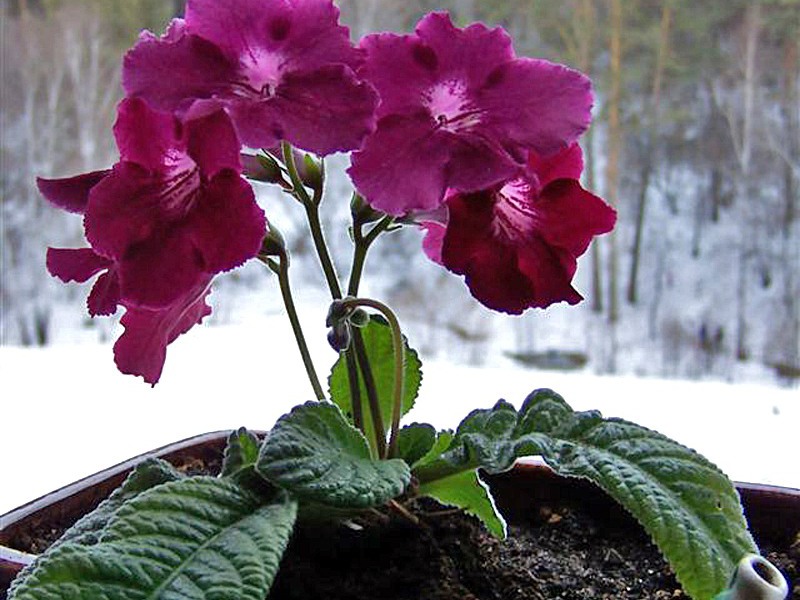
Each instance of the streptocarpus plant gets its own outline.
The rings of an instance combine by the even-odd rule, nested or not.
[[[48,250],[47,269],[62,280],[84,282],[99,274],[86,302],[91,316],[112,314],[122,306],[124,332],[113,347],[118,368],[155,386],[160,377],[168,344],[211,313],[205,299],[215,276],[256,258],[277,275],[286,308],[316,398],[281,417],[263,441],[244,429],[231,433],[220,476],[184,476],[157,459],[142,463],[107,501],[73,527],[16,580],[9,595],[13,600],[219,598],[264,600],[296,522],[308,511],[337,520],[369,509],[407,511],[406,501],[424,495],[478,516],[495,536],[506,536],[505,524],[477,473],[507,471],[520,456],[541,455],[558,473],[593,480],[635,516],[652,537],[693,599],[711,599],[723,589],[737,561],[756,549],[731,482],[703,457],[654,431],[592,411],[575,413],[561,397],[549,390],[533,391],[518,410],[506,402],[468,414],[454,433],[425,423],[400,424],[413,404],[421,382],[421,362],[402,334],[394,311],[377,300],[358,297],[367,250],[382,234],[403,227],[422,227],[426,256],[464,279],[472,295],[488,308],[513,314],[582,299],[571,283],[577,260],[595,236],[612,230],[615,211],[579,184],[583,164],[578,138],[590,123],[591,82],[577,71],[542,60],[516,57],[507,32],[476,23],[460,30],[444,12],[425,15],[413,34],[373,33],[354,46],[331,0],[188,0],[185,19],[175,19],[161,38],[145,31],[124,59],[124,91],[114,131],[121,159],[109,170],[39,182],[39,189],[54,205],[83,215],[87,248]],[[329,342],[339,353],[325,392],[308,353],[289,284],[289,253],[276,227],[267,221],[246,178],[276,184],[301,206],[333,300],[328,316]],[[319,216],[325,188],[324,156],[340,150],[351,153],[353,264],[344,289],[328,252]],[[241,154],[244,146],[261,149],[255,154]]]

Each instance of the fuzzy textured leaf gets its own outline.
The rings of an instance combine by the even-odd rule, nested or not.
[[[441,503],[459,508],[481,520],[492,534],[501,539],[505,538],[507,534],[506,522],[495,506],[494,501],[487,486],[481,481],[476,470],[463,471],[443,478],[433,480],[421,485],[418,491],[419,495],[432,497]]]
[[[412,467],[425,456],[429,453],[435,442],[437,436],[435,428],[428,424],[413,423],[400,429],[398,433],[398,457],[403,459]]]
[[[598,485],[623,506],[643,525],[671,565],[686,592],[697,600],[708,600],[723,589],[737,562],[746,553],[756,551],[755,544],[747,529],[737,493],[729,479],[714,465],[697,453],[654,431],[620,419],[605,419],[596,411],[574,412],[560,396],[549,390],[537,390],[528,397],[519,412],[502,400],[493,409],[474,411],[461,423],[451,444],[438,459],[417,467],[414,472],[422,484],[480,466],[493,473],[510,469],[517,457],[540,454],[559,474],[586,478]]]
[[[242,427],[228,435],[226,447],[224,451],[223,462],[220,474],[222,477],[233,476],[244,469],[253,466],[257,462],[259,450],[259,441],[257,436],[246,429]]]
[[[106,528],[99,543],[89,546],[66,543],[36,561],[30,575],[12,591],[9,600],[205,600],[212,598],[246,600],[262,600],[268,592],[291,533],[296,516],[297,504],[284,495],[269,503],[230,480],[207,477],[191,477],[163,484],[142,493],[120,507]]]
[[[390,429],[393,404],[394,369],[394,354],[391,330],[387,322],[382,316],[372,315],[367,326],[360,329],[375,382],[382,419],[385,432]],[[419,391],[422,378],[421,363],[416,351],[409,347],[407,340],[403,336],[404,348],[404,392],[401,408],[401,416],[406,414],[413,406]],[[329,392],[332,400],[352,422],[352,401],[345,358],[341,355],[332,369],[329,379]],[[359,382],[361,398],[365,415],[369,409],[367,401],[367,391],[361,376]],[[364,417],[367,440],[374,440],[374,431],[371,418]]]
[[[373,460],[364,435],[349,424],[336,405],[328,403],[309,402],[294,409],[279,419],[262,446],[256,470],[272,483],[290,491],[300,499],[339,508],[363,508],[379,505],[401,494],[410,481],[410,469],[402,459]]]

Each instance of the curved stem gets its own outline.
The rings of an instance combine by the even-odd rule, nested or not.
[[[351,306],[360,306],[372,308],[382,313],[387,320],[391,329],[394,357],[393,407],[391,424],[390,441],[385,456],[389,458],[395,457],[397,450],[397,438],[402,407],[402,400],[404,393],[404,351],[399,323],[393,311],[386,305],[378,301],[370,299],[357,298],[344,301]]]
[[[259,257],[278,277],[281,293],[286,310],[307,375],[318,401],[324,401],[326,398],[318,377],[305,339],[292,296],[288,273],[289,262],[287,254],[282,254],[277,262],[269,258]]]

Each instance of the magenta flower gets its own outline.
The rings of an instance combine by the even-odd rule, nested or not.
[[[420,21],[414,35],[378,34],[365,37],[360,44],[368,56],[360,73],[374,85],[380,96],[377,129],[366,140],[363,147],[353,154],[353,162],[349,172],[357,189],[375,209],[397,216],[413,211],[434,209],[442,204],[446,191],[476,192],[516,177],[523,170],[529,149],[541,155],[553,154],[573,143],[589,124],[592,97],[590,81],[580,73],[546,61],[515,57],[509,36],[501,28],[491,29],[476,23],[464,29],[455,28],[446,14],[433,12]]]
[[[583,167],[580,147],[576,144],[546,160],[532,153],[526,175],[491,189],[470,193],[456,192],[449,195],[446,202],[448,213],[446,221],[426,221],[421,224],[428,231],[423,246],[429,257],[456,274],[463,275],[472,295],[489,308],[516,315],[531,307],[543,308],[562,300],[574,305],[583,298],[571,285],[578,257],[583,254],[594,236],[611,231],[616,219],[615,211],[599,198],[583,189],[577,180]]]
[[[196,100],[211,100],[221,103],[231,115],[243,144],[253,147],[271,147],[283,139],[300,148],[322,155],[357,148],[375,125],[376,94],[370,85],[359,79],[354,72],[362,61],[362,54],[351,45],[348,28],[338,25],[339,11],[330,0],[188,0],[185,20],[175,19],[164,36],[159,38],[148,32],[143,33],[135,47],[125,56],[122,81],[128,95],[143,98],[156,109],[185,113]]]
[[[66,210],[84,214],[84,229],[91,248],[48,250],[47,270],[64,281],[82,282],[101,272],[86,302],[91,315],[112,315],[120,304],[129,310],[123,319],[126,331],[116,347],[117,364],[126,372],[137,372],[153,384],[161,370],[151,360],[165,353],[166,344],[207,314],[203,299],[214,275],[238,266],[258,254],[267,226],[263,211],[257,206],[251,186],[240,176],[239,143],[229,117],[220,109],[205,113],[196,110],[182,123],[173,116],[151,110],[141,99],[125,99],[120,105],[114,131],[122,159],[110,170],[94,172],[65,179],[38,181],[39,189],[48,200]],[[135,354],[146,350],[147,356]]]

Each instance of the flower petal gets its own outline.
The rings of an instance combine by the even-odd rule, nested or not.
[[[441,205],[447,184],[445,170],[449,158],[446,140],[436,130],[433,122],[424,112],[408,117],[392,115],[380,120],[376,131],[367,138],[361,150],[353,153],[351,166],[348,171],[354,184],[363,197],[375,208],[391,215],[399,216],[415,210],[433,210]]]
[[[559,179],[547,185],[542,191],[535,205],[540,235],[550,244],[564,249],[571,255],[577,257],[584,253],[594,236],[606,233],[612,230],[616,221],[616,212],[600,198],[583,189],[575,179]]]
[[[114,345],[115,362],[122,373],[140,376],[148,383],[155,385],[160,378],[166,357],[167,345],[211,313],[211,308],[204,302],[210,290],[210,278],[202,282],[188,294],[161,310],[149,310],[130,307],[120,321],[126,329]]]
[[[540,188],[557,179],[570,179],[579,180],[583,169],[583,154],[579,144],[574,143],[565,149],[549,156],[542,156],[532,150],[529,154],[528,163],[529,169],[537,176]]]
[[[186,160],[185,144],[181,139],[180,124],[172,114],[152,110],[141,98],[125,98],[118,106],[117,119],[114,126],[114,134],[120,154],[121,160],[137,164],[146,169],[155,173],[162,173],[174,168],[176,161]]]
[[[543,155],[553,154],[574,142],[590,123],[593,98],[590,80],[580,73],[564,66],[537,59],[519,58],[498,66],[488,77],[485,85],[479,90],[476,101],[485,116],[485,126],[493,131],[497,136],[511,140],[526,148],[530,148]]]
[[[186,33],[181,22],[176,20],[161,39],[147,32],[142,35],[137,43],[124,57],[122,76],[123,86],[128,96],[144,98],[155,109],[170,112],[183,112],[188,109],[194,100],[214,97],[215,93],[229,86],[236,78],[238,63],[226,57],[215,44],[197,36]]]
[[[240,156],[241,145],[232,122],[229,117],[217,102],[200,102],[195,104],[188,114],[184,123],[188,154],[199,167],[201,172],[206,178],[211,179],[224,169],[228,169],[241,174],[242,168]]]
[[[114,264],[110,260],[98,254],[92,248],[63,249],[59,248],[48,248],[46,258],[46,266],[49,273],[65,282],[85,282],[99,272],[110,268]]]
[[[124,301],[132,306],[151,309],[161,309],[175,302],[196,287],[197,283],[208,276],[209,271],[200,250],[195,246],[190,237],[182,232],[175,232],[173,228],[163,228],[146,240],[129,248],[119,263],[119,271],[121,294]]]
[[[203,258],[203,269],[207,272],[217,273],[235,268],[256,255],[260,249],[267,227],[266,219],[263,211],[256,203],[252,187],[240,177],[229,171],[216,176],[203,191],[185,224],[185,234]]]
[[[92,288],[87,300],[87,305],[88,311],[91,316],[106,316],[114,314],[120,301],[120,292],[119,281],[115,270],[112,269],[107,272],[100,275]]]
[[[328,65],[314,71],[288,74],[277,89],[275,98],[271,105],[273,113],[283,133],[282,137],[301,149],[324,155],[339,151],[347,151],[359,148],[365,138],[375,127],[375,111],[378,101],[378,97],[371,85],[357,79],[354,72],[344,65]]]
[[[110,173],[110,169],[86,173],[67,178],[53,179],[36,178],[37,186],[41,194],[50,202],[56,206],[69,212],[80,213],[84,212],[88,201],[90,190],[99,182]]]
[[[230,57],[250,57],[252,63],[257,63],[259,58],[264,59],[267,54],[274,54],[281,67],[290,70],[310,70],[326,64],[339,63],[356,68],[361,56],[353,49],[347,28],[338,24],[339,10],[330,0],[286,0],[271,2],[260,0],[189,0],[186,9],[186,19],[189,31],[215,43]]]

